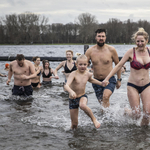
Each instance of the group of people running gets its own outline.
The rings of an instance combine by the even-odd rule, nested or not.
[[[73,57],[73,51],[69,50],[67,50],[66,53],[66,60],[60,63],[56,69],[55,70],[50,67],[50,64],[48,60],[43,60],[42,62],[43,66],[40,66],[40,61],[41,63],[40,57],[37,56],[32,58],[33,63],[30,61],[25,59],[24,55],[22,54],[17,54],[16,59],[17,60],[12,61],[10,64],[8,75],[7,85],[9,85],[12,75],[14,75],[14,86],[12,90],[12,95],[27,96],[32,95],[33,89],[36,88],[40,88],[42,84],[43,85],[50,85],[52,81],[52,78],[57,79],[59,79],[57,72],[61,67],[64,67],[64,71],[63,72],[65,75],[65,79],[66,81],[68,77],[71,72],[77,69],[75,63],[76,62],[72,59]],[[42,75],[42,82],[40,82],[41,78]],[[31,89],[29,90],[26,89]],[[27,88],[26,86],[27,84]]]
[[[61,68],[63,67],[64,69],[63,73],[65,76],[65,82],[66,82],[69,75],[72,71],[77,70],[77,68],[74,60],[73,59],[73,51],[71,50],[67,50],[66,53],[66,60],[61,62],[56,68],[55,70],[50,67],[50,64],[48,60],[44,60],[42,61],[43,65],[43,66],[44,67],[40,66],[40,57],[37,56],[32,59],[34,63],[35,71],[37,75],[35,78],[31,79],[31,84],[33,88],[38,87],[39,89],[41,85],[46,85],[51,84],[52,80],[52,78],[57,79],[59,79],[59,76],[57,75],[57,71]],[[43,80],[44,81],[40,82],[40,77],[42,75]]]
[[[78,125],[78,112],[80,108],[90,117],[95,127],[99,129],[100,124],[95,117],[91,110],[87,105],[88,98],[85,93],[85,89],[87,81],[91,82],[97,98],[102,107],[106,108],[110,106],[109,100],[115,88],[120,88],[122,79],[121,76],[121,72],[122,68],[126,69],[124,65],[127,61],[130,61],[130,73],[127,85],[127,92],[129,103],[132,109],[125,109],[125,114],[138,120],[142,115],[141,125],[148,125],[150,117],[150,101],[149,97],[150,89],[149,73],[150,63],[150,53],[149,48],[145,45],[147,45],[149,39],[149,35],[143,28],[139,28],[139,30],[134,34],[132,38],[135,42],[136,46],[128,50],[120,61],[119,60],[117,52],[115,48],[105,43],[106,39],[106,29],[97,29],[95,33],[96,44],[88,49],[85,54],[83,54],[77,57],[76,61],[73,60],[73,51],[70,50],[66,51],[66,56],[67,60],[63,61],[57,66],[55,70],[49,67],[49,61],[43,61],[43,67],[39,66],[40,64],[40,57],[33,57],[34,64],[24,58],[24,55],[20,54],[17,55],[16,60],[11,62],[9,68],[7,84],[9,85],[12,75],[14,75],[14,86],[12,92],[13,95],[27,95],[27,96],[32,94],[32,87],[40,87],[40,76],[42,73],[43,79],[42,84],[51,83],[51,78],[59,79],[57,73],[59,69],[63,67],[64,69],[63,73],[64,73],[66,78],[64,84],[64,88],[69,94],[69,106],[71,121],[71,128],[76,129]],[[92,62],[92,67],[93,73],[89,72],[87,68],[89,60]],[[140,98],[142,102],[143,112],[141,114],[140,102]],[[117,73],[117,79],[113,76]],[[115,63],[115,67],[113,69],[113,62]]]

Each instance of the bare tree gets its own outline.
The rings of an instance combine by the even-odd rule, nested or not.
[[[5,32],[2,18],[0,18],[0,44],[6,43],[5,42]]]
[[[120,20],[113,18],[109,19],[109,20],[106,25],[107,33],[108,33],[107,37],[107,41],[110,43],[121,43],[121,38],[120,38],[122,35],[122,22]]]
[[[76,21],[76,22],[80,27],[78,32],[79,32],[80,39],[82,43],[86,43],[91,41],[91,39],[93,39],[95,32],[95,31],[98,27],[98,21],[97,21],[95,16],[88,13],[83,13],[79,15]]]
[[[139,20],[137,24],[139,28],[140,27],[143,27],[144,28],[147,33],[148,31],[149,36],[150,34],[150,22],[149,22],[146,20],[141,21],[143,20]]]
[[[13,15],[6,15],[6,19],[4,20],[6,31],[6,36],[7,36],[9,40],[8,43],[12,43],[17,44],[19,43],[19,28],[18,19],[16,14],[11,14]]]

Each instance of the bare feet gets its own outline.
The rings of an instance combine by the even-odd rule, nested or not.
[[[125,108],[124,111],[124,115],[128,115],[128,116],[132,117],[132,110],[128,108]]]
[[[97,121],[97,118],[94,122],[93,120],[94,126],[98,129],[99,128],[101,124]]]

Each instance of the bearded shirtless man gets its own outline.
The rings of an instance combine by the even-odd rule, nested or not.
[[[89,62],[90,59],[92,62],[93,68],[93,72],[94,78],[100,81],[103,81],[113,68],[113,62],[114,62],[116,66],[119,62],[118,54],[117,53],[114,47],[111,46],[107,44],[105,44],[106,38],[106,30],[104,29],[97,29],[96,33],[96,37],[95,37],[97,44],[88,49],[85,54],[87,57]],[[109,80],[109,84],[105,87],[99,85],[93,84],[92,85],[94,89],[98,100],[103,107],[109,107],[110,103],[109,104],[109,99],[114,91],[116,85],[117,90],[121,85],[121,71],[120,69],[117,73],[117,82],[114,76]]]

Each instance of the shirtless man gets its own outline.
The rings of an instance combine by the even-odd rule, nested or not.
[[[11,80],[12,75],[14,75],[14,86],[12,90],[12,95],[17,95],[22,96],[20,95],[27,96],[32,95],[33,89],[32,91],[31,80],[29,79],[36,77],[37,74],[36,73],[33,65],[30,61],[26,60],[25,59],[23,54],[17,54],[16,59],[17,60],[12,61],[10,64],[8,75],[7,85],[9,85],[9,83]]]
[[[94,78],[100,81],[103,81],[113,68],[113,62],[114,62],[116,66],[119,62],[118,54],[117,53],[114,47],[105,44],[106,38],[106,30],[104,29],[97,29],[96,33],[96,37],[95,37],[97,44],[88,49],[85,54],[87,57],[89,62],[89,60],[91,60],[93,65],[93,72]],[[100,86],[95,84],[92,84],[93,87],[95,91],[97,99],[104,108],[109,107],[110,103],[109,104],[109,99],[113,92],[116,86],[117,90],[121,85],[121,71],[120,69],[117,73],[117,83],[114,76],[109,80],[110,84],[109,84],[105,87]]]
[[[71,127],[72,129],[76,129],[78,124],[78,115],[79,107],[90,117],[95,127],[98,128],[100,127],[100,124],[94,116],[91,109],[87,106],[87,100],[88,102],[87,96],[85,93],[85,89],[87,81],[91,82],[92,83],[102,85],[102,82],[101,82],[97,80],[92,77],[93,74],[88,71],[87,70],[87,66],[88,64],[87,57],[83,54],[79,56],[76,61],[77,68],[78,69],[70,73],[69,78],[68,76],[67,82],[64,86],[65,90],[69,92],[69,105],[71,121]]]

